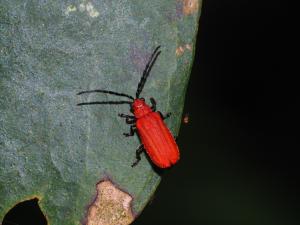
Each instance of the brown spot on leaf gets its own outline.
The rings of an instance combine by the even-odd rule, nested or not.
[[[184,47],[180,46],[177,48],[176,49],[176,56],[181,56],[184,52]]]
[[[127,225],[131,223],[134,219],[133,212],[132,214],[131,207],[132,197],[127,193],[121,190],[114,186],[112,182],[106,180],[97,184],[97,192],[98,194],[93,204],[89,207],[86,225]]]
[[[187,44],[183,46],[178,46],[180,47],[176,48],[176,56],[178,57],[183,55],[186,49],[190,51],[192,51],[192,45],[188,44]]]
[[[183,0],[183,14],[186,15],[190,15],[198,11],[199,5],[199,0]]]

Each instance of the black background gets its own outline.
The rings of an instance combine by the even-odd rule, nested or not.
[[[195,59],[187,94],[184,112],[189,114],[189,124],[182,124],[178,141],[181,151],[181,160],[176,166],[164,173],[162,181],[152,201],[134,223],[136,225],[186,225],[218,225],[222,224],[239,225],[300,225],[299,213],[298,172],[298,161],[297,152],[299,148],[296,142],[297,118],[296,105],[299,101],[296,96],[299,83],[295,78],[298,74],[293,71],[295,46],[294,32],[299,26],[293,26],[292,13],[289,9],[289,1],[269,0],[254,1],[240,0],[204,0],[198,33]],[[43,224],[35,220],[38,215],[31,215],[27,211],[17,215],[5,217],[16,224]]]

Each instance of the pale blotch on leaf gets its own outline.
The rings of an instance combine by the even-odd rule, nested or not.
[[[186,49],[190,51],[192,51],[192,45],[190,44],[185,44],[184,46],[180,46],[176,48],[176,52],[175,52],[177,57],[182,56],[184,53]]]
[[[190,15],[195,13],[198,12],[199,6],[199,0],[183,0],[183,14],[186,15]]]
[[[98,17],[100,15],[98,11],[96,10],[91,2],[87,2],[85,1],[79,5],[79,11],[82,12],[86,11],[90,17]]]
[[[65,13],[67,15],[68,15],[72,12],[78,11],[77,10],[76,6],[72,5],[69,5],[66,10]]]
[[[87,221],[86,225],[127,225],[131,223],[134,219],[133,212],[132,214],[131,207],[132,197],[127,193],[121,190],[114,186],[112,182],[106,180],[97,184],[97,196],[95,201],[89,208],[87,217]]]
[[[185,47],[187,49],[190,51],[192,51],[192,45],[190,44],[186,44]]]
[[[176,55],[177,57],[180,56],[184,53],[184,48],[181,46],[180,46],[176,48]]]
[[[79,6],[79,10],[80,12],[84,12],[86,9],[85,3],[81,3]]]

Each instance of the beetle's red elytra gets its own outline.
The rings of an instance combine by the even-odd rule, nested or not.
[[[179,160],[179,150],[177,145],[171,133],[163,121],[161,115],[157,112],[153,112],[151,108],[144,101],[140,99],[136,99],[133,103],[133,110],[136,120],[136,127],[142,143],[147,153],[151,159],[154,164],[161,168],[165,168],[169,167],[174,164]]]
[[[179,160],[180,156],[179,149],[173,136],[163,120],[169,117],[170,113],[164,116],[159,112],[156,112],[156,103],[154,98],[150,98],[151,106],[146,103],[144,98],[139,97],[142,91],[146,81],[155,62],[161,51],[159,51],[160,47],[159,45],[154,51],[145,67],[145,68],[137,89],[135,98],[127,94],[125,94],[107,90],[102,90],[98,89],[79,92],[78,95],[89,93],[97,92],[120,96],[130,99],[132,101],[103,101],[85,102],[77,104],[78,105],[110,104],[129,104],[134,115],[119,114],[119,116],[126,119],[126,123],[131,125],[129,133],[123,133],[126,137],[133,136],[136,130],[142,143],[136,151],[136,160],[132,165],[132,167],[136,166],[141,159],[140,155],[145,150],[154,164],[161,168],[167,168],[175,164]]]

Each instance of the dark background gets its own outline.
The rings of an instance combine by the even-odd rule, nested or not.
[[[176,166],[164,173],[162,182],[152,201],[134,223],[134,225],[186,225],[219,225],[223,224],[238,225],[300,225],[299,213],[298,172],[298,156],[299,147],[296,142],[296,119],[299,114],[296,111],[296,104],[300,101],[295,97],[299,82],[294,78],[298,75],[293,70],[294,35],[292,31],[297,30],[299,26],[293,26],[292,14],[289,10],[289,1],[269,0],[252,1],[242,0],[204,0],[198,33],[194,64],[187,94],[184,112],[189,114],[189,124],[182,124],[178,141],[181,151],[181,160]],[[23,214],[16,217],[8,215],[6,219],[19,224],[43,224],[37,221],[38,215]]]

